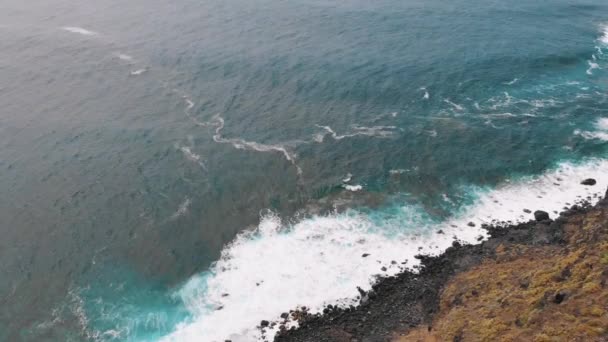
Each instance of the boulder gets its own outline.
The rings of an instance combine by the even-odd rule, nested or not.
[[[262,326],[260,327],[265,327],[269,326],[270,322],[269,324],[269,321],[265,320],[262,320],[260,324]]]
[[[538,210],[534,212],[534,214],[535,220],[540,222],[541,221],[549,220],[550,218],[548,213],[544,211],[540,210]]]
[[[594,185],[597,183],[595,179],[591,178],[589,178],[584,180],[580,183],[583,185],[593,186]]]

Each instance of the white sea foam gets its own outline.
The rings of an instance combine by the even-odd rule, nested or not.
[[[448,99],[444,99],[444,102],[452,106],[453,107],[458,111],[463,111],[464,109],[464,107],[456,103],[455,103]]]
[[[430,95],[426,87],[423,87],[419,89],[423,91],[424,91],[423,99],[426,100],[428,100],[430,97]]]
[[[120,60],[127,61],[132,61],[134,60],[132,56],[126,54],[120,53],[116,53],[116,58],[117,56]]]
[[[315,125],[320,128],[321,128],[327,132],[334,140],[341,140],[346,138],[350,138],[358,136],[363,136],[385,138],[391,137],[400,129],[395,126],[374,126],[370,127],[354,125],[352,127],[355,132],[352,132],[340,135],[338,134],[329,126]],[[322,142],[324,141],[324,138],[320,139],[314,139],[315,141]]]
[[[608,24],[604,24],[603,26],[602,24],[601,30],[602,32],[600,37],[599,40],[602,43],[608,45]]]
[[[189,208],[192,202],[190,198],[189,197],[185,197],[184,199],[177,209],[173,214],[170,219],[175,219],[188,213]]]
[[[595,131],[584,131],[578,129],[574,131],[575,136],[576,135],[582,136],[583,138],[591,140],[595,139],[604,141],[608,141],[608,118],[599,118],[594,125],[596,129]]]
[[[148,70],[144,68],[141,69],[138,69],[130,72],[130,75],[135,76],[137,76],[142,74],[146,72]]]
[[[503,84],[509,85],[513,85],[518,82],[519,79],[518,78],[514,78],[512,81],[506,82]]]
[[[256,230],[241,234],[223,250],[221,257],[208,272],[194,277],[176,292],[194,316],[193,320],[179,325],[171,335],[165,337],[165,341],[255,341],[260,338],[260,330],[256,327],[262,319],[277,320],[281,313],[299,306],[306,306],[316,313],[327,304],[348,305],[357,303],[357,285],[368,291],[376,274],[394,275],[405,265],[411,267],[417,264],[416,253],[438,254],[452,244],[452,236],[473,243],[486,233],[479,226],[493,219],[502,220],[524,221],[532,218],[532,214],[524,214],[524,209],[543,209],[555,217],[554,213],[575,199],[602,194],[608,185],[608,160],[590,160],[580,165],[565,163],[541,176],[512,182],[506,181],[496,189],[469,189],[479,197],[473,204],[442,224],[422,215],[424,209],[409,205],[400,208],[399,213],[386,216],[382,219],[354,211],[326,216],[315,216],[293,224],[285,224],[275,215],[264,215]],[[579,181],[588,177],[594,177],[598,182],[596,186],[582,186]],[[265,335],[271,340],[275,332],[271,328]],[[476,227],[469,227],[467,222],[473,222]],[[440,228],[445,234],[435,233]]]
[[[608,131],[608,118],[601,118],[596,121],[595,125],[597,129],[605,131]]]
[[[187,159],[198,164],[205,170],[207,170],[207,168],[203,161],[201,156],[197,154],[192,151],[192,147],[188,146],[182,146],[176,143],[175,147],[182,152]]]
[[[92,31],[88,30],[81,27],[67,26],[69,27],[63,27],[62,29],[66,31],[83,35],[90,36],[96,35],[99,33]]]
[[[215,135],[213,136],[213,140],[218,143],[225,143],[230,144],[237,149],[250,150],[261,152],[280,152],[285,158],[288,161],[295,167],[298,174],[302,174],[302,170],[296,162],[295,154],[287,150],[286,146],[264,144],[256,142],[248,141],[238,138],[226,138],[222,137],[221,132],[225,124],[224,120],[219,114],[214,116],[209,124],[216,126]]]
[[[589,75],[593,75],[593,70],[597,69],[601,69],[600,68],[599,64],[594,61],[590,60],[588,62],[589,67],[586,71],[587,74]]]
[[[354,192],[361,191],[363,189],[362,185],[354,185],[344,184],[343,186],[346,190]]]
[[[390,171],[389,169],[389,174],[394,175],[402,174],[407,172],[410,170],[402,169],[391,169]]]
[[[348,173],[342,180],[343,183],[347,183],[351,181],[353,175],[350,173]]]

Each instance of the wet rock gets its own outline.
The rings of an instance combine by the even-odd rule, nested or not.
[[[266,320],[262,320],[260,323],[260,326],[263,327],[268,327],[270,323],[270,322]]]
[[[470,221],[467,225],[470,227],[475,227],[475,223],[471,222]]]
[[[444,231],[440,229],[440,230],[437,231],[437,234],[444,234]]]
[[[580,183],[583,185],[593,186],[594,185],[597,183],[595,179],[591,178],[589,178],[584,180]]]
[[[369,256],[371,254],[367,253],[363,253],[365,254],[362,254],[363,259],[364,258]]]
[[[523,209],[524,214],[525,213],[529,213],[528,214],[532,213],[532,211],[528,209]]]
[[[287,313],[283,313],[279,316],[283,319],[287,319],[289,316],[289,314]]]
[[[548,220],[550,219],[549,215],[547,212],[540,210],[538,210],[534,212],[534,214],[535,220],[539,222],[543,221]]]

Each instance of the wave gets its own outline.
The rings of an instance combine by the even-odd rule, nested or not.
[[[598,139],[596,140],[608,141],[608,118],[599,118],[594,125],[596,129],[595,131],[584,131],[578,129],[574,131],[574,134],[582,137],[589,140]]]
[[[88,30],[81,27],[69,26],[67,27],[63,27],[62,29],[66,31],[83,35],[87,36],[91,36],[96,35],[99,33],[92,31]]]
[[[597,69],[601,69],[600,68],[599,64],[594,61],[590,60],[588,62],[589,67],[586,71],[587,75],[593,75],[593,70]]]
[[[174,293],[191,313],[194,318],[178,325],[173,333],[165,337],[164,341],[256,341],[262,336],[258,326],[261,320],[278,320],[282,312],[305,305],[313,312],[320,312],[325,305],[357,305],[357,286],[369,290],[377,275],[387,276],[394,275],[405,268],[414,269],[418,262],[414,256],[418,254],[438,254],[450,246],[455,238],[473,244],[486,235],[480,225],[497,221],[527,221],[533,217],[526,209],[547,211],[553,217],[575,198],[593,201],[599,199],[608,185],[608,160],[592,159],[580,164],[563,163],[542,175],[507,181],[495,189],[470,187],[465,191],[475,199],[472,203],[455,212],[450,220],[438,221],[425,214],[424,209],[414,205],[399,205],[372,212],[350,210],[345,213],[311,217],[295,223],[283,222],[277,215],[270,213],[263,216],[260,223],[255,229],[242,233],[223,250],[221,257],[208,271],[192,278]],[[595,186],[582,186],[580,180],[593,176],[599,183]],[[265,331],[266,338],[272,339],[277,327],[271,327]]]
[[[602,43],[608,45],[608,24],[604,24],[600,28],[602,32],[600,37],[599,40]]]

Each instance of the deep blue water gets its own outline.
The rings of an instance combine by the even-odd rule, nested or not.
[[[352,263],[351,257],[373,249],[382,263],[412,256],[422,238],[433,253],[450,241],[436,242],[428,235],[439,226],[474,220],[489,220],[481,210],[500,218],[526,219],[517,205],[544,205],[558,209],[569,199],[603,192],[608,135],[608,4],[603,1],[416,1],[212,0],[74,2],[65,0],[9,1],[0,4],[0,269],[0,340],[79,340],[119,341],[256,339],[255,321],[273,318],[297,305],[313,306],[347,300],[376,273],[377,265]],[[581,189],[579,177],[596,176],[600,184],[594,189]],[[473,239],[479,232],[462,226],[453,232]]]

